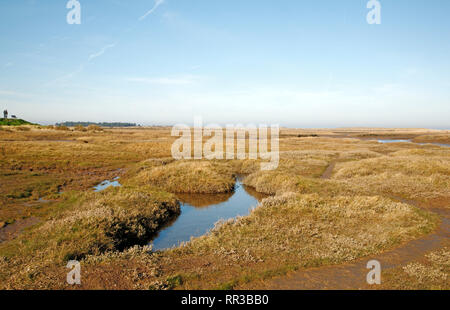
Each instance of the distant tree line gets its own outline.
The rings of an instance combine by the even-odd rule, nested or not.
[[[99,123],[93,122],[65,122],[61,123],[57,123],[56,126],[62,126],[73,127],[80,126],[87,127],[90,125],[96,125],[102,127],[133,127],[138,126],[134,123],[130,123],[114,122],[103,122]]]

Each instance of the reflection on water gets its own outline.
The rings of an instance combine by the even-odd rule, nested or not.
[[[178,199],[183,204],[187,204],[194,207],[199,208],[209,207],[213,205],[216,205],[227,202],[234,194],[232,191],[231,193],[211,194],[178,194],[176,195]]]
[[[450,147],[450,144],[435,143],[432,143],[432,144],[444,147]]]
[[[411,141],[412,140],[398,139],[393,139],[391,140],[378,140],[379,143],[410,143]]]
[[[104,190],[109,187],[113,186],[114,187],[119,187],[122,185],[117,181],[112,181],[106,180],[102,182],[101,183],[94,187],[95,192],[99,192]],[[117,177],[113,180],[116,180],[120,177]]]
[[[427,145],[429,144],[438,146],[443,147],[450,147],[450,144],[434,143],[418,143],[411,141],[413,140],[399,139],[392,139],[388,140],[378,140],[379,143],[412,143],[420,145]]]
[[[418,143],[416,144],[422,145],[426,145],[430,144],[442,147],[450,147],[450,144],[434,143]]]
[[[156,236],[152,242],[154,250],[161,250],[180,245],[181,242],[187,242],[193,237],[197,237],[206,234],[209,230],[213,228],[215,223],[221,219],[225,220],[239,216],[244,216],[248,215],[251,209],[257,206],[259,200],[268,196],[259,193],[237,182],[234,193],[209,195],[191,194],[177,194],[178,199],[182,202],[181,210],[181,214],[175,218]]]

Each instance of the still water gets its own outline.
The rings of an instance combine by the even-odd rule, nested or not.
[[[248,215],[251,209],[257,206],[259,201],[267,197],[237,182],[233,193],[227,194],[204,195],[196,194],[178,194],[177,197],[182,202],[181,209],[181,214],[171,222],[165,228],[159,232],[150,244],[153,244],[153,250],[161,250],[180,245],[180,243],[190,241],[191,237],[197,237],[206,234],[209,230],[213,228],[215,223],[222,219],[226,220],[240,216],[244,216]]]
[[[429,144],[438,146],[443,147],[450,147],[450,144],[434,143],[420,143],[412,142],[411,140],[401,139],[391,139],[387,140],[378,140],[379,143],[412,143],[420,145],[425,145]]]
[[[106,180],[105,180],[96,186],[94,187],[94,191],[97,192],[103,191],[109,187],[120,187],[121,185],[117,180],[120,178],[118,177],[117,177],[112,180],[114,181]]]

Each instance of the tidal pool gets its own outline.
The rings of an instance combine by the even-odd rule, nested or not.
[[[177,197],[182,202],[181,209],[181,214],[175,218],[162,229],[150,243],[153,245],[153,250],[162,250],[178,246],[183,242],[190,241],[191,237],[198,237],[209,232],[219,220],[226,220],[240,216],[245,216],[249,214],[250,210],[258,205],[258,202],[267,196],[259,193],[252,189],[245,186],[240,182],[236,182],[235,190],[233,193],[208,195],[200,194],[178,194]]]
[[[431,144],[439,146],[444,147],[450,147],[450,144],[435,143],[433,143]]]
[[[394,139],[390,140],[378,140],[379,143],[412,143],[411,140],[399,139]]]
[[[121,185],[117,180],[120,178],[118,177],[117,177],[112,180],[114,181],[106,180],[105,180],[96,186],[94,188],[95,192],[99,192],[102,191],[111,186],[116,187],[120,187]]]
[[[443,147],[450,147],[450,144],[434,143],[420,143],[414,142],[410,140],[402,139],[394,139],[390,140],[378,140],[379,143],[412,143],[420,145],[425,145],[429,144],[438,146]]]

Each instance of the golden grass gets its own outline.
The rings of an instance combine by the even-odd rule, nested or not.
[[[436,221],[415,208],[377,196],[367,196],[323,198],[316,194],[304,195],[292,193],[285,194],[266,199],[249,216],[221,223],[210,234],[193,240],[185,246],[164,252],[144,255],[129,259],[127,263],[139,271],[151,259],[151,268],[147,268],[147,276],[136,283],[134,288],[171,288],[170,280],[176,277],[180,279],[177,288],[194,289],[217,288],[245,288],[247,284],[298,269],[338,263],[371,254],[379,253],[383,250],[432,230]],[[109,270],[113,270],[112,266],[123,263],[122,259],[101,258],[102,264]],[[84,262],[89,271],[95,270],[99,267],[90,259]],[[93,287],[92,284],[86,283],[86,288]],[[123,276],[116,273],[117,278]]]
[[[381,288],[388,289],[417,290],[450,290],[450,284],[449,280],[450,270],[450,248],[447,246],[439,250],[430,253],[426,255],[423,261],[419,262],[412,262],[405,265],[405,266],[386,271],[382,274],[383,282]]]
[[[124,187],[120,188],[112,188],[99,193],[89,193],[77,198],[77,202],[69,203],[65,211],[61,211],[50,217],[46,222],[9,243],[0,245],[3,258],[1,277],[4,282],[9,276],[9,282],[3,284],[19,287],[24,287],[29,283],[30,273],[26,270],[22,270],[25,264],[34,270],[31,274],[33,279],[50,266],[62,265],[69,260],[75,259],[80,260],[89,255],[101,255],[106,252],[121,251],[135,245],[145,245],[156,232],[168,221],[180,212],[179,205],[174,196],[170,194],[156,191],[148,187]],[[17,261],[21,262],[20,268],[17,265]]]
[[[426,135],[421,135],[414,138],[413,140],[414,142],[431,143],[435,143],[450,144],[450,134],[448,133],[444,134]]]
[[[325,150],[321,151],[313,150],[299,150],[295,151],[284,151],[280,153],[280,160],[278,168],[272,171],[267,171],[253,170],[245,179],[243,183],[254,188],[259,192],[269,194],[273,194],[299,190],[305,178],[316,178],[321,175],[333,159],[337,157],[339,153],[335,151],[329,151]]]
[[[233,177],[233,173],[231,169],[224,164],[210,161],[179,161],[169,164],[144,170],[138,173],[133,181],[142,184],[150,184],[161,188],[167,191],[177,193],[202,193],[206,194],[231,192],[233,190],[235,181]]]
[[[431,156],[430,151],[416,150],[406,150],[392,153],[388,156],[366,159],[354,162],[337,163],[333,179],[342,182],[349,187],[353,188],[355,192],[372,193],[387,193],[422,202],[429,206],[433,206],[449,208],[450,194],[450,158],[447,154],[440,150]]]
[[[211,236],[201,238],[187,247],[186,251],[200,252],[204,255],[219,254],[226,263],[236,262],[240,265],[254,271],[256,278],[264,277],[265,273],[276,273],[286,267],[296,268],[322,265],[350,260],[379,251],[430,229],[433,223],[408,206],[396,203],[380,197],[348,197],[322,198],[315,194],[309,195],[302,195],[291,193],[285,194],[264,200],[261,206],[248,217],[235,221],[231,221],[216,229]],[[234,280],[227,272],[214,273],[218,284]],[[258,270],[264,270],[264,273],[258,274]],[[383,225],[373,225],[373,223],[383,223]],[[246,284],[240,282],[240,278],[236,284]],[[283,262],[283,268],[278,262]]]
[[[7,224],[24,217],[37,216],[42,222],[26,230],[16,239],[0,244],[0,283],[2,288],[68,288],[65,282],[65,262],[71,258],[83,259],[83,288],[163,289],[172,288],[244,288],[256,281],[273,277],[296,269],[338,263],[380,252],[429,232],[435,227],[436,218],[411,206],[395,202],[387,197],[398,196],[420,202],[427,206],[449,207],[450,150],[430,145],[402,144],[380,144],[369,139],[380,137],[426,138],[427,142],[442,142],[449,136],[449,132],[413,129],[409,130],[366,129],[308,130],[283,129],[280,135],[280,164],[277,170],[260,172],[260,160],[200,161],[174,161],[171,157],[170,147],[175,138],[170,136],[170,128],[124,128],[99,131],[59,130],[29,126],[30,130],[0,130],[0,222]],[[178,204],[172,193],[225,193],[233,190],[236,174],[247,174],[244,183],[254,187],[257,191],[277,195],[267,199],[248,216],[218,225],[212,233],[194,240],[183,247],[160,253],[152,253],[143,245],[178,209]],[[110,189],[100,193],[92,193],[92,185],[121,174],[122,188]],[[330,180],[319,178],[331,163],[337,163]],[[51,202],[41,204],[35,203],[40,197],[51,198]],[[421,282],[425,287],[435,280],[424,277]]]

